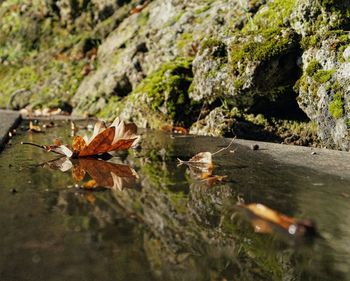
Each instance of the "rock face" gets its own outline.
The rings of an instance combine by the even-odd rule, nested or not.
[[[265,135],[275,134],[275,140],[280,141],[284,139],[279,132],[284,130],[282,119],[301,121],[306,118],[300,107],[317,127],[317,134],[323,146],[346,150],[350,149],[349,122],[349,76],[350,40],[346,31],[350,25],[346,15],[350,6],[349,1],[329,0],[295,0],[225,1],[221,0],[203,1],[158,0],[148,1],[29,1],[5,1],[0,4],[0,79],[4,81],[0,87],[0,106],[20,107],[25,106],[63,107],[75,114],[97,115],[104,118],[120,115],[126,119],[132,120],[139,126],[158,128],[168,124],[189,127],[193,133],[217,135],[237,135],[249,137],[242,129],[248,123],[261,128]],[[293,130],[288,137],[297,134]]]
[[[350,39],[349,34],[345,31],[349,25],[349,20],[344,16],[350,6],[350,1],[331,1],[332,3],[328,4],[324,1],[317,5],[310,1],[301,1],[302,3],[292,16],[294,21],[293,25],[302,37],[301,41],[304,51],[302,58],[301,56],[303,73],[295,88],[299,91],[298,103],[311,119],[316,121],[318,128],[318,134],[320,138],[326,146],[334,148],[339,148],[343,150],[349,150],[350,146],[349,125],[349,88],[350,78],[349,74],[350,66],[348,58]]]

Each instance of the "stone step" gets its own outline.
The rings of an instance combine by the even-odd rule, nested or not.
[[[9,132],[17,126],[21,119],[21,115],[18,111],[4,110],[0,110],[0,151],[2,150],[5,144],[9,137]]]

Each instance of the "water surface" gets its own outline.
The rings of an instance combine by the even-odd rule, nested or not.
[[[0,196],[2,200],[0,207],[0,245],[2,253],[0,257],[0,280],[213,280],[350,280],[350,198],[349,181],[337,176],[276,161],[260,151],[253,151],[248,147],[235,144],[232,148],[214,156],[214,175],[227,176],[224,182],[211,185],[193,176],[185,165],[177,167],[177,158],[188,159],[199,152],[206,151],[214,152],[228,144],[230,140],[214,138],[175,135],[149,131],[143,132],[141,148],[127,152],[117,153],[109,160],[107,169],[98,162],[72,163],[72,168],[64,172],[50,168],[45,162],[57,158],[54,154],[47,153],[35,147],[21,145],[22,140],[48,145],[57,137],[68,143],[70,139],[70,124],[66,122],[55,122],[55,127],[46,129],[45,133],[28,133],[26,122],[0,156]],[[261,203],[287,215],[315,221],[320,237],[311,240],[295,239],[280,233],[272,234],[255,233],[236,206],[238,200],[243,200],[247,203]],[[101,185],[93,170],[101,172],[112,167],[120,170],[128,166],[138,176],[115,179],[103,188],[95,188],[91,183]],[[77,179],[77,170],[85,166],[85,176]],[[105,182],[110,182],[108,175],[102,173]]]

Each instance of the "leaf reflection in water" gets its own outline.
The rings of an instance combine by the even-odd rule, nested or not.
[[[247,217],[256,232],[261,233],[278,233],[284,235],[295,237],[310,237],[317,236],[316,229],[314,223],[310,220],[297,220],[296,218],[287,216],[265,206],[261,204],[257,203],[247,204],[249,205],[241,204],[237,205],[244,210]]]
[[[99,187],[112,189],[113,190],[122,190],[125,188],[131,188],[135,186],[138,175],[135,170],[128,165],[109,162],[100,159],[92,158],[82,158],[74,160],[64,157],[59,158],[39,165],[47,168],[64,172],[72,169],[72,176],[75,182],[82,182],[88,174],[90,179],[84,183],[83,182],[81,188],[92,189],[99,188]]]

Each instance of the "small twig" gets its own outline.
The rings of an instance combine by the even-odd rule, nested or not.
[[[228,149],[233,143],[236,138],[236,136],[235,136],[228,145],[228,146],[225,147],[220,149],[217,151],[213,153],[212,152],[212,156],[221,152]]]
[[[196,123],[199,121],[202,114],[202,110],[203,111],[206,104],[206,102],[203,102],[199,115],[198,115]]]
[[[42,145],[39,145],[34,143],[26,142],[21,142],[21,144],[29,145],[41,148],[46,150],[47,149],[46,146]]]
[[[52,152],[57,154],[62,155],[62,153],[60,153],[54,150],[52,150],[52,147],[43,145],[39,145],[34,143],[26,142],[21,142],[21,144],[29,145],[41,148],[45,150],[45,151]]]

